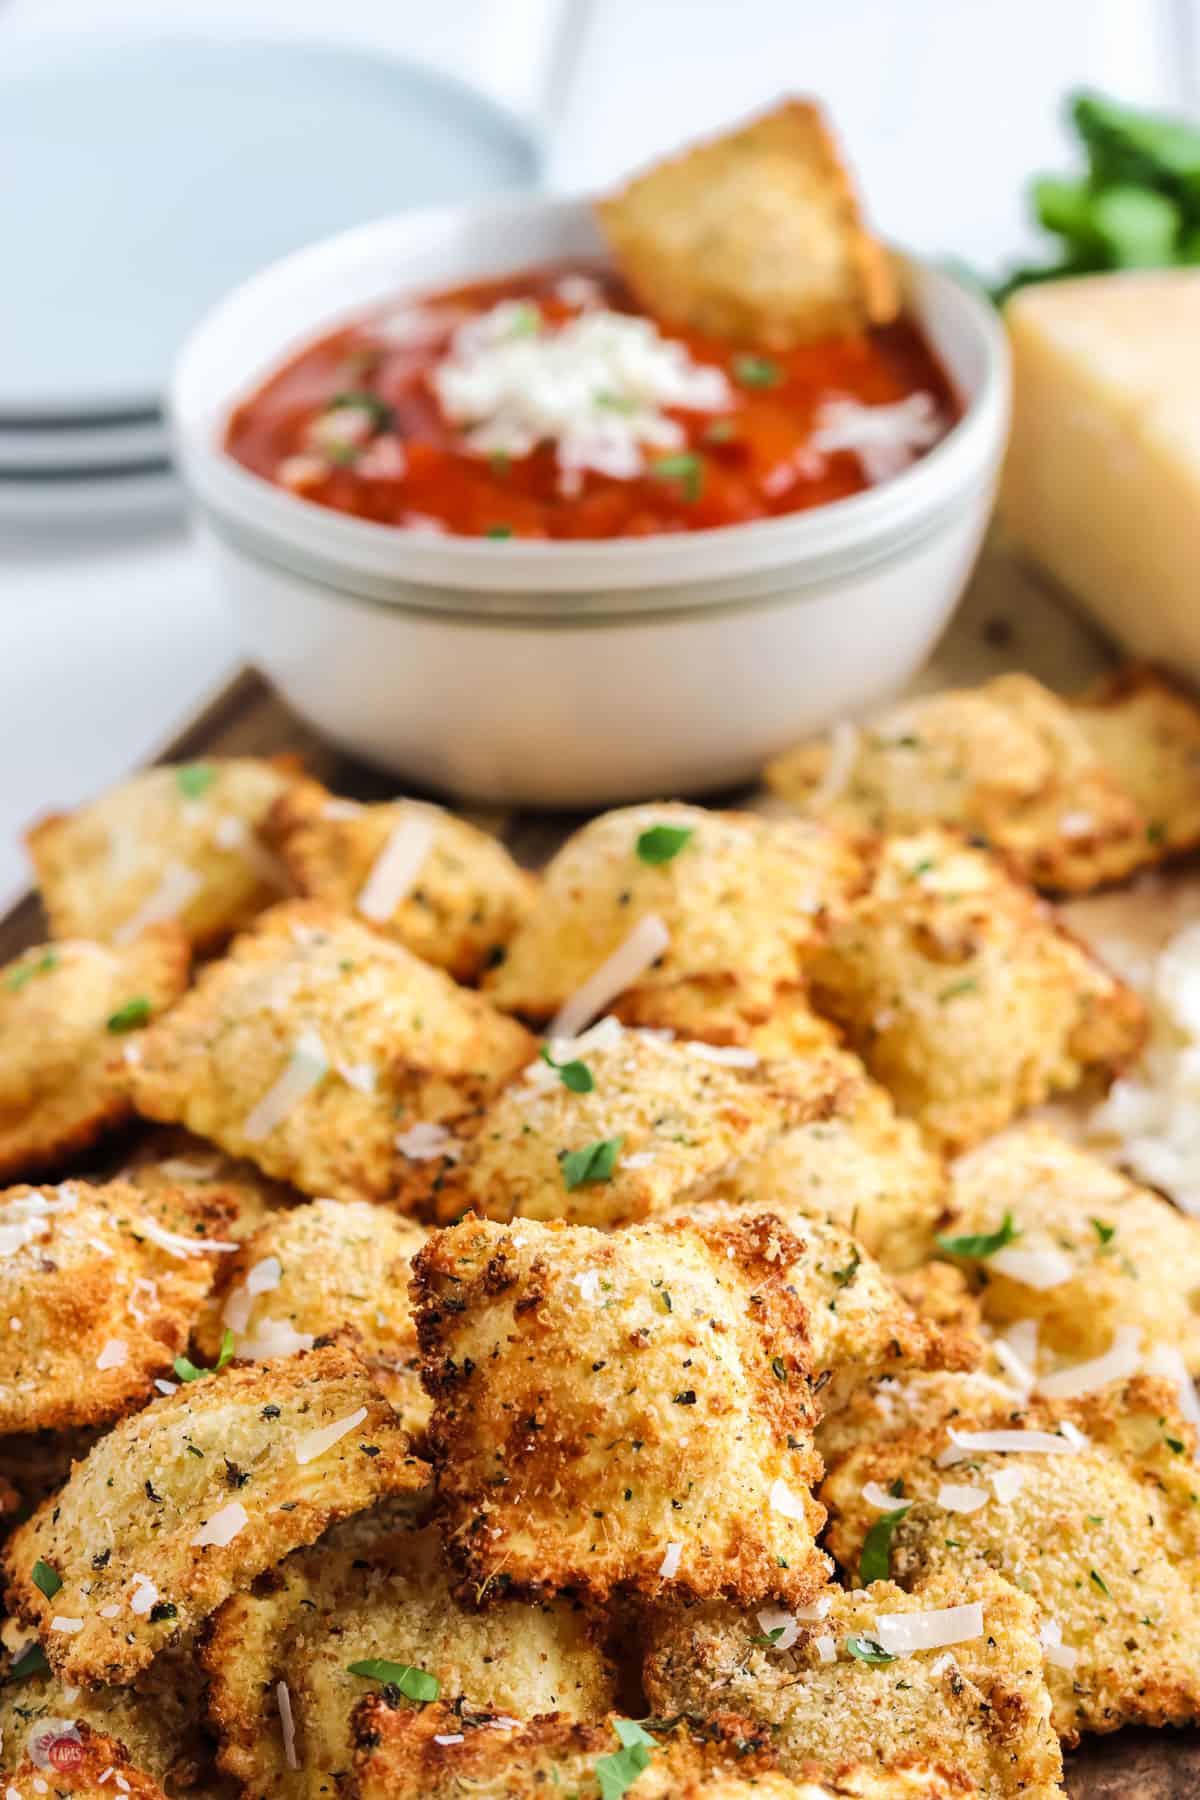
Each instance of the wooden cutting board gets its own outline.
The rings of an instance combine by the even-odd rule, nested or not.
[[[952,626],[916,685],[918,691],[981,681],[1010,668],[1022,668],[1065,692],[1081,688],[1112,661],[1112,650],[1069,610],[1064,601],[1012,558],[998,542],[988,547]],[[163,762],[207,757],[295,751],[312,773],[339,794],[363,800],[388,797],[398,789],[396,779],[340,753],[299,720],[258,673],[247,668],[162,754]],[[1067,1786],[1074,1800],[1200,1800],[1200,1731],[1156,1732],[1135,1730],[1096,1740],[1068,1758]],[[517,813],[466,809],[468,816],[498,834],[525,866],[538,867],[580,820],[576,815]],[[45,937],[45,923],[37,897],[30,893],[0,923],[0,965]],[[31,796],[31,817],[53,804],[53,796]],[[713,796],[724,803],[756,804],[753,794]]]

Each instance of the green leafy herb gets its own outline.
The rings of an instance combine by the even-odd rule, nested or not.
[[[846,1649],[852,1657],[870,1666],[884,1666],[897,1659],[885,1650],[877,1641],[863,1635],[847,1637]]]
[[[185,798],[196,799],[204,793],[216,778],[216,771],[212,764],[201,762],[181,765],[175,769],[175,779],[178,790]]]
[[[570,1191],[586,1183],[605,1181],[611,1178],[624,1140],[623,1133],[609,1139],[599,1140],[574,1151],[560,1153],[560,1164],[566,1189]]]
[[[786,1626],[780,1626],[771,1629],[764,1634],[752,1636],[750,1641],[753,1645],[764,1647],[775,1647],[784,1634]]]
[[[231,1361],[234,1351],[234,1335],[231,1329],[227,1328],[223,1331],[218,1360],[211,1371],[198,1366],[182,1355],[176,1358],[173,1365],[174,1371],[179,1380],[185,1383],[193,1381],[210,1372],[219,1372]]]
[[[326,414],[347,408],[362,409],[369,413],[374,430],[386,429],[393,421],[393,410],[374,393],[366,389],[351,389],[339,393],[330,400],[324,409]]]
[[[939,1002],[944,1002],[978,990],[978,981],[973,978],[965,978],[949,985],[939,993],[938,998]]]
[[[1020,1228],[1016,1227],[1011,1212],[1006,1210],[1001,1225],[991,1233],[956,1236],[938,1236],[935,1241],[939,1247],[950,1255],[976,1259],[986,1259],[1005,1247],[1017,1241],[1022,1235]]]
[[[890,1561],[892,1537],[897,1526],[911,1508],[910,1502],[880,1516],[868,1530],[861,1549],[859,1571],[862,1582],[867,1585],[876,1580],[887,1580],[891,1571]]]
[[[595,1766],[595,1775],[601,1800],[621,1800],[649,1765],[657,1743],[635,1720],[615,1719],[612,1726],[621,1746],[620,1750],[599,1758]]]
[[[1099,1241],[1102,1246],[1108,1245],[1115,1235],[1116,1227],[1094,1217],[1090,1221],[1097,1234]]]
[[[151,1003],[146,997],[139,996],[131,999],[109,1016],[106,1022],[106,1028],[110,1033],[119,1034],[141,1027],[149,1021],[151,1014]]]
[[[56,1570],[44,1560],[39,1559],[34,1563],[31,1573],[31,1578],[34,1584],[47,1599],[53,1599],[63,1586],[62,1581]]]
[[[56,951],[48,949],[36,960],[23,963],[8,972],[5,982],[6,989],[13,992],[19,992],[38,975],[49,972],[57,966],[58,956]]]
[[[513,535],[512,526],[505,524],[498,524],[487,528],[484,534],[488,539],[510,539]]]
[[[1089,1579],[1103,1595],[1111,1599],[1111,1593],[1105,1581],[1096,1570],[1093,1569],[1089,1571]]]
[[[640,833],[636,844],[637,854],[644,863],[653,866],[663,865],[674,859],[685,847],[694,835],[695,827],[659,824],[650,827]]]
[[[367,1659],[347,1664],[347,1672],[374,1680],[396,1688],[408,1699],[421,1703],[434,1702],[438,1697],[442,1688],[439,1678],[418,1667],[382,1659]]]
[[[555,1060],[548,1045],[543,1045],[540,1051],[540,1057],[547,1065],[558,1073],[563,1084],[569,1091],[580,1094],[592,1092],[595,1084],[592,1074],[586,1063],[579,1059],[575,1059],[560,1063]]]
[[[734,358],[732,366],[735,380],[744,387],[758,389],[767,389],[778,385],[782,377],[779,365],[769,358],[753,355],[742,355]]]
[[[786,1364],[783,1358],[778,1356],[772,1359],[772,1370],[776,1379],[785,1384],[788,1380],[788,1373]]]
[[[49,1672],[49,1663],[44,1651],[39,1643],[32,1643],[12,1663],[6,1681],[11,1682],[25,1679],[35,1675]]]
[[[704,469],[702,459],[693,452],[684,452],[660,459],[651,466],[651,473],[659,479],[675,479],[680,482],[684,499],[693,504],[700,497],[703,487]]]
[[[852,1251],[851,1259],[844,1267],[832,1270],[832,1277],[835,1283],[839,1288],[843,1288],[851,1284],[854,1279],[861,1264],[861,1254],[856,1246]]]
[[[718,444],[730,442],[736,437],[736,430],[733,422],[728,419],[720,418],[712,421],[705,429],[703,435],[704,439],[707,443]]]
[[[497,449],[490,452],[488,457],[489,465],[493,472],[500,474],[507,473],[511,463],[510,453],[501,449]]]
[[[520,302],[513,306],[511,314],[509,328],[506,335],[510,338],[519,338],[535,335],[541,330],[542,319],[539,308],[531,302]]]

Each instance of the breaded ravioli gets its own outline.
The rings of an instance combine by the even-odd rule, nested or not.
[[[652,1710],[660,1718],[732,1710],[771,1728],[773,1746],[785,1773],[835,1775],[844,1764],[875,1764],[883,1770],[927,1762],[956,1774],[961,1790],[985,1800],[1049,1800],[1060,1791],[1061,1753],[1050,1719],[1051,1705],[1043,1674],[1037,1610],[1031,1600],[985,1568],[971,1578],[938,1577],[911,1593],[882,1580],[856,1594],[830,1588],[808,1615],[796,1616],[781,1606],[748,1613],[723,1603],[659,1608],[649,1619],[645,1682]]]
[[[99,1425],[129,1413],[153,1396],[155,1380],[171,1375],[174,1358],[185,1349],[223,1253],[235,1247],[220,1236],[230,1215],[226,1207],[193,1203],[167,1190],[152,1200],[122,1181],[97,1186],[74,1180],[55,1187],[15,1187],[0,1194],[0,1435]]]
[[[662,1035],[624,1028],[611,1016],[576,1039],[552,1039],[539,1057],[470,1124],[471,1134],[446,1165],[418,1164],[413,1177],[428,1172],[441,1218],[453,1219],[470,1210],[500,1220],[523,1216],[604,1227],[642,1219],[702,1194],[723,1170],[772,1144],[785,1130],[806,1120],[827,1117],[836,1102],[841,1076],[818,1059],[765,1064],[749,1049],[663,1040]],[[612,1166],[606,1180],[578,1179],[580,1159],[596,1144],[614,1145]]]
[[[961,1429],[1002,1409],[1021,1404],[1026,1396],[1012,1382],[982,1367],[966,1371],[919,1371],[877,1378],[854,1390],[842,1408],[821,1418],[816,1435],[817,1447],[827,1468],[863,1443],[896,1435],[904,1429],[934,1429],[952,1423]]]
[[[1182,1725],[1200,1718],[1200,1577],[1195,1434],[1177,1411],[1173,1389],[1161,1380],[1139,1377],[1070,1403],[1009,1406],[964,1427],[948,1425],[864,1441],[830,1470],[821,1491],[832,1515],[827,1541],[848,1577],[858,1577],[868,1537],[886,1514],[892,1576],[905,1587],[934,1578],[970,1581],[992,1569],[1036,1601],[1056,1729],[1065,1741],[1129,1724]]]
[[[126,1796],[126,1800],[166,1800],[158,1782],[131,1762],[122,1743],[87,1724],[66,1719],[46,1719],[29,1733],[29,1752],[13,1771],[6,1793],[6,1800],[36,1800],[50,1793],[58,1800],[113,1800],[114,1795]]]
[[[999,1331],[1022,1319],[1036,1321],[1038,1368],[1047,1376],[1060,1365],[1085,1362],[1110,1352],[1121,1333],[1141,1352],[1161,1345],[1179,1356],[1189,1375],[1200,1375],[1200,1223],[1040,1123],[1016,1128],[976,1148],[952,1166],[949,1211],[941,1238],[944,1253],[955,1253],[976,1283],[984,1318]]]
[[[571,1720],[601,1717],[615,1699],[614,1676],[601,1647],[601,1624],[568,1599],[533,1604],[504,1598],[480,1612],[453,1599],[443,1568],[439,1533],[428,1527],[394,1533],[352,1551],[319,1546],[296,1554],[224,1605],[209,1627],[201,1658],[209,1678],[209,1712],[220,1740],[219,1765],[239,1782],[244,1800],[315,1800],[336,1790],[336,1776],[351,1764],[353,1710],[388,1678],[354,1668],[358,1663],[416,1669],[431,1678],[455,1718],[494,1713],[523,1720],[551,1711]]]
[[[812,969],[814,999],[842,1026],[873,1075],[890,1089],[898,1105],[946,1149],[962,1149],[1004,1126],[1016,1112],[1076,1086],[1087,1071],[1112,1072],[1136,1054],[1146,1029],[1141,1001],[1060,927],[1048,907],[991,856],[968,846],[949,830],[933,829],[880,841],[869,888],[842,921],[832,923],[828,943],[816,953]]]
[[[745,1148],[740,1161],[717,1181],[712,1195],[777,1212],[803,1236],[805,1218],[824,1219],[847,1230],[890,1272],[918,1267],[931,1251],[935,1227],[945,1206],[946,1180],[942,1159],[927,1145],[914,1122],[897,1116],[889,1092],[869,1077],[858,1058],[846,1051],[827,1051],[816,1065],[824,1070],[830,1101],[825,1111],[775,1137],[764,1149]]]
[[[974,689],[951,690],[906,700],[858,727],[842,723],[826,738],[806,743],[776,759],[764,772],[769,786],[812,817],[823,819],[856,837],[917,832],[929,826],[955,827],[1000,851],[1030,882],[1058,890],[1080,892],[1122,877],[1158,855],[1138,805],[1108,769],[1070,705],[1025,674],[1006,674]]]
[[[316,902],[296,901],[272,909],[208,970],[161,1027],[143,1037],[130,1077],[136,1107],[149,1118],[177,1122],[314,1196],[383,1201],[395,1195],[415,1157],[435,1154],[446,1133],[436,1128],[474,1108],[532,1057],[535,1045],[527,1032],[480,997],[365,926]]]
[[[836,1800],[970,1800],[951,1772],[951,1786],[927,1766],[912,1776],[859,1768],[839,1769],[835,1786],[790,1778],[777,1770],[767,1731],[727,1712],[709,1721],[652,1723],[650,1730],[615,1715],[593,1725],[551,1715],[522,1726],[518,1721],[459,1716],[443,1705],[417,1711],[397,1705],[385,1694],[364,1702],[355,1714],[357,1800],[363,1800],[544,1800],[600,1800],[619,1793],[627,1800]]]
[[[519,1221],[507,1227],[473,1218],[435,1235],[416,1259],[414,1291],[426,1386],[435,1398],[429,1434],[449,1552],[473,1594],[510,1586],[535,1593],[571,1588],[602,1598],[619,1586],[643,1593],[731,1594],[751,1601],[776,1592],[802,1604],[821,1585],[827,1565],[813,1541],[822,1519],[809,1490],[820,1469],[812,1453],[811,1363],[805,1306],[785,1273],[802,1248],[767,1214],[728,1225],[639,1225],[608,1235],[583,1227]]]
[[[128,1681],[210,1614],[222,1601],[297,1546],[313,1541],[332,1522],[421,1485],[427,1471],[408,1452],[408,1439],[357,1357],[333,1345],[266,1367],[235,1367],[191,1381],[115,1427],[72,1471],[65,1487],[13,1533],[2,1550],[7,1602],[21,1618],[37,1627],[53,1669],[71,1684],[96,1685]]]
[[[597,206],[597,215],[621,272],[642,307],[657,321],[734,341],[752,349],[782,349],[856,333],[896,317],[900,299],[887,253],[864,229],[853,187],[821,108],[810,100],[791,99],[733,129],[654,165]]]
[[[135,1055],[146,1025],[181,995],[188,981],[189,949],[176,927],[162,926],[147,931],[137,943],[120,950],[77,940],[33,947],[0,972],[0,1178],[34,1174],[84,1149],[129,1117],[132,1108],[119,1068],[122,1050]]]
[[[27,842],[54,937],[83,937],[120,945],[133,942],[149,924],[177,922],[196,949],[209,949],[223,941],[286,891],[287,876],[256,835],[269,810],[290,784],[290,759],[271,761],[237,757],[146,769],[68,815],[47,816],[27,833]]]
[[[802,985],[806,959],[862,880],[859,858],[846,842],[825,827],[804,821],[772,822],[754,816],[674,804],[629,807],[599,816],[571,836],[547,866],[538,906],[511,941],[504,960],[485,977],[485,988],[500,1007],[540,1020],[550,1019],[584,988],[598,996],[580,1025],[608,1006],[626,1023],[672,1028],[697,1037],[746,1041],[753,1024],[763,1022]],[[572,1008],[555,1029],[570,1034]]]
[[[251,1161],[229,1157],[215,1145],[179,1128],[165,1126],[150,1129],[139,1141],[120,1170],[120,1176],[150,1195],[166,1187],[199,1200],[217,1199],[231,1204],[237,1210],[228,1227],[229,1235],[244,1241],[275,1214],[304,1198],[296,1189],[265,1176]]]
[[[226,1329],[232,1332],[235,1357],[265,1361],[312,1348],[315,1340],[349,1327],[355,1332],[358,1352],[412,1436],[425,1427],[430,1406],[420,1382],[416,1331],[408,1295],[411,1259],[426,1240],[426,1230],[390,1209],[365,1202],[324,1199],[297,1206],[271,1217],[222,1267],[220,1282],[195,1335],[204,1362],[216,1363]]]
[[[1145,834],[1155,858],[1194,847],[1200,840],[1200,708],[1187,694],[1153,670],[1126,667],[1102,681],[1078,703],[1077,715],[1080,727],[1112,773],[1137,804],[1145,821]]]
[[[266,824],[267,837],[280,855],[298,892],[341,911],[353,913],[424,960],[444,969],[460,981],[473,981],[489,966],[533,908],[539,888],[535,877],[520,869],[497,838],[438,806],[407,799],[367,806],[337,798],[313,781],[294,784],[276,803]]]

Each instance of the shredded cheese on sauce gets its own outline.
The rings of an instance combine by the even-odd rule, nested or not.
[[[930,393],[919,392],[893,404],[867,405],[844,398],[829,400],[818,409],[808,450],[824,454],[846,451],[855,455],[868,482],[875,484],[891,478],[909,467],[918,452],[932,446],[941,435],[936,404]]]
[[[402,900],[406,898],[424,867],[437,835],[436,826],[429,817],[408,816],[396,825],[376,860],[358,897],[357,909],[370,923],[383,924],[391,918]]]
[[[563,1005],[549,1027],[549,1040],[577,1037],[612,1001],[633,984],[670,946],[670,933],[658,914],[650,913],[640,919],[627,937]]]

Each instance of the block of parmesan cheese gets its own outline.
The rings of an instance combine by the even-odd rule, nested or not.
[[[1019,290],[1005,308],[1014,362],[1013,430],[1001,492],[1002,515],[1012,535],[1061,585],[1079,598],[1115,639],[1135,654],[1171,664],[1184,674],[1200,678],[1200,268],[1096,275]]]

